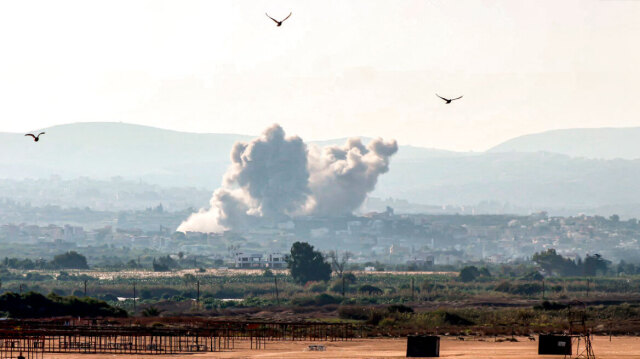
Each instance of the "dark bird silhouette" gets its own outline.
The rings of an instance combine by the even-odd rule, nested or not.
[[[29,136],[33,138],[34,140],[34,142],[38,142],[39,140],[40,135],[46,134],[44,133],[46,132],[42,132],[37,135],[37,136],[30,133],[26,134],[25,135],[25,136]]]
[[[292,12],[290,12],[290,13],[287,17],[280,21],[277,20],[273,18],[266,13],[264,14],[272,20],[277,24],[277,27],[280,27],[284,21],[288,19],[292,14]]]
[[[446,102],[446,104],[450,104],[452,101],[457,100],[463,97],[464,96],[456,97],[458,98],[448,99],[443,97],[437,94],[435,95],[440,98]]]

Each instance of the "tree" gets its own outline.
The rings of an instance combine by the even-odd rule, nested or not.
[[[153,271],[158,272],[170,271],[171,269],[176,267],[177,263],[168,255],[164,257],[161,257],[157,260],[154,258],[152,263]]]
[[[568,258],[565,258],[558,254],[557,254],[555,249],[549,249],[546,251],[535,253],[532,259],[535,262],[547,273],[555,273],[564,276],[581,275],[579,268],[582,266],[581,260],[577,263]]]
[[[369,295],[381,295],[384,291],[378,287],[367,284],[361,286],[358,290],[362,294],[366,293]]]
[[[459,276],[460,280],[464,282],[470,282],[476,280],[476,278],[480,276],[480,272],[477,267],[473,266],[466,266],[460,271]]]
[[[347,262],[351,258],[352,254],[348,251],[343,252],[342,258],[337,251],[330,251],[328,256],[331,260],[331,264],[334,272],[336,272],[338,277],[342,278]]]
[[[142,315],[145,317],[158,317],[161,313],[163,311],[153,306],[149,306],[142,311]]]
[[[598,272],[605,273],[607,270],[610,262],[606,260],[599,254],[594,254],[593,256],[587,255],[584,261],[584,275],[589,276],[595,276]]]
[[[291,254],[287,261],[292,276],[295,281],[301,284],[304,284],[310,281],[329,281],[331,274],[331,265],[325,261],[325,259],[321,252],[315,251],[313,246],[305,242],[295,242],[291,248]]]
[[[86,257],[74,251],[70,251],[65,253],[54,256],[53,260],[50,262],[51,266],[55,268],[74,269],[88,269],[89,267],[87,263]]]

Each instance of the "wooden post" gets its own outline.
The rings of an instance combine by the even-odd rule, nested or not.
[[[278,288],[277,275],[275,275],[274,278],[275,289],[276,295],[276,300],[278,305],[280,304],[279,299],[279,292]]]

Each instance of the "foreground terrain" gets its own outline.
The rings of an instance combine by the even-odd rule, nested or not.
[[[406,352],[406,338],[397,339],[361,339],[345,342],[310,342],[306,341],[292,342],[276,342],[267,344],[267,348],[263,350],[253,350],[246,348],[241,348],[231,351],[218,353],[194,354],[192,358],[365,358],[405,358]],[[518,358],[522,359],[537,358],[560,358],[564,356],[537,356],[537,342],[530,341],[525,337],[518,337],[518,342],[497,342],[492,338],[488,338],[483,341],[466,338],[462,341],[452,337],[442,337],[441,343],[440,357],[464,359],[483,359]],[[598,336],[593,339],[594,350],[598,359],[640,358],[640,337],[612,337]],[[92,359],[113,358],[115,355],[98,355],[76,354],[72,355],[48,354],[46,358],[73,358]],[[321,344],[326,346],[326,351],[318,352],[306,350],[310,344]],[[136,356],[136,358],[148,357],[153,359],[159,356]],[[183,357],[183,355],[161,357],[165,358]]]

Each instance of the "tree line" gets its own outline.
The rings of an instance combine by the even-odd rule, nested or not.
[[[64,316],[85,317],[126,317],[127,313],[122,309],[113,307],[103,301],[89,297],[81,298],[73,296],[68,296],[64,297],[52,293],[46,296],[35,292],[29,292],[24,294],[20,294],[12,292],[8,292],[0,295],[0,311],[5,313],[12,318],[39,318]]]
[[[5,257],[1,264],[6,268],[26,270],[41,269],[88,269],[89,267],[85,256],[74,251],[69,251],[55,256],[49,261],[42,259],[33,260],[26,258],[27,259],[11,258]]]

